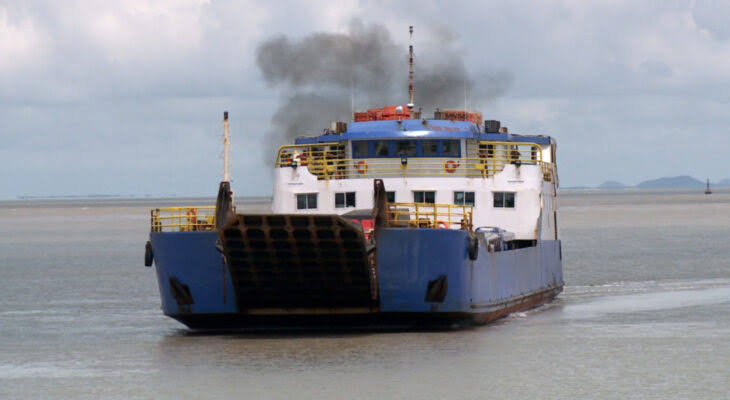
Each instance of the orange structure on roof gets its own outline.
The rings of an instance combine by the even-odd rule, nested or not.
[[[482,124],[482,114],[479,112],[460,109],[448,109],[444,110],[436,109],[434,115],[434,119],[457,121],[468,121],[477,124]]]
[[[402,120],[411,118],[411,113],[407,106],[387,106],[380,108],[373,108],[363,112],[355,112],[353,116],[354,122],[377,121],[382,120]]]

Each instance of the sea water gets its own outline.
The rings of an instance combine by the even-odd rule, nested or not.
[[[211,204],[213,199],[139,200],[33,200],[0,202],[0,399],[154,399],[245,398],[249,399],[342,398],[453,399],[518,398],[562,399],[583,398],[609,399],[730,398],[730,193],[618,191],[563,191],[560,196],[559,227],[563,245],[565,290],[554,303],[527,312],[517,313],[486,327],[444,332],[261,334],[199,334],[162,315],[154,270],[143,266],[144,247],[149,229],[149,208],[162,206]],[[266,211],[270,204],[257,198],[238,200],[238,211]]]

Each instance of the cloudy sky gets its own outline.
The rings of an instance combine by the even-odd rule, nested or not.
[[[0,0],[0,199],[26,195],[116,194],[153,195],[214,195],[220,176],[221,111],[231,111],[234,188],[239,196],[270,194],[269,171],[273,157],[267,149],[267,135],[272,135],[272,117],[290,95],[291,87],[267,80],[257,64],[257,48],[282,34],[293,44],[318,32],[349,35],[354,23],[383,32],[406,53],[408,24],[416,27],[416,54],[431,54],[419,60],[448,65],[448,59],[460,58],[469,76],[504,76],[503,88],[475,87],[469,101],[488,118],[500,119],[513,133],[550,134],[559,141],[559,169],[562,186],[593,185],[612,178],[631,185],[654,177],[685,174],[715,180],[730,178],[726,150],[730,145],[730,25],[726,22],[730,7],[719,1],[585,1],[495,2],[379,1],[316,1],[299,3],[267,1],[26,1]],[[364,108],[368,100],[356,95],[356,106]],[[404,95],[389,102],[406,103]],[[482,89],[494,95],[477,96]],[[445,57],[435,56],[443,46]]]

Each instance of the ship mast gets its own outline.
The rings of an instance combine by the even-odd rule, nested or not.
[[[224,111],[224,119],[223,121],[224,125],[223,146],[224,144],[223,157],[224,162],[223,169],[223,182],[230,182],[229,167],[229,143],[230,145],[229,136],[229,132],[228,111]]]
[[[414,106],[414,83],[413,85],[414,77],[414,64],[413,41],[413,26],[409,26],[409,35],[410,33],[409,45],[409,102],[407,105],[410,111]]]
[[[224,144],[223,157],[223,180],[220,182],[215,211],[215,224],[217,230],[221,230],[224,225],[232,218],[235,212],[233,193],[230,187],[229,160],[229,131],[228,112],[224,110],[223,124],[224,122],[223,146]]]

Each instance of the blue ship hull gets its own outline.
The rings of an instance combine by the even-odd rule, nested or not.
[[[452,326],[456,324],[480,324],[487,323],[513,312],[538,306],[553,299],[563,288],[561,247],[559,240],[539,240],[532,246],[512,250],[489,251],[483,235],[477,232],[479,243],[475,261],[469,258],[469,232],[459,230],[411,228],[386,228],[379,231],[377,251],[377,298],[375,306],[365,311],[331,310],[280,310],[276,312],[239,309],[234,281],[221,253],[216,247],[218,232],[154,232],[150,234],[164,315],[174,318],[193,329],[268,329],[301,327],[310,328],[331,328],[337,326],[352,328]],[[438,283],[436,301],[427,294]]]

